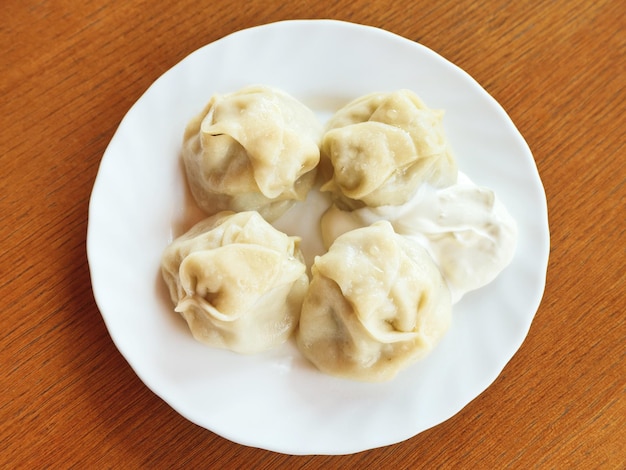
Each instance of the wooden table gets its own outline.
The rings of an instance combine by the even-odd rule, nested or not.
[[[96,1],[90,2],[4,0],[0,13],[1,77],[0,157],[2,162],[1,343],[0,468],[10,468],[398,468],[624,468],[626,460],[625,276],[626,78],[626,8],[618,0],[496,1],[489,2],[461,1],[366,2],[359,0],[280,3],[252,0],[239,6],[220,0],[205,2]],[[547,194],[551,234],[551,251],[545,295],[526,341],[494,384],[450,420],[397,445],[345,456],[290,456],[237,445],[182,418],[138,380],[109,337],[92,295],[85,246],[89,197],[103,152],[125,113],[151,83],[193,50],[237,30],[280,19],[334,18],[381,27],[424,44],[466,70],[503,105],[531,147]]]

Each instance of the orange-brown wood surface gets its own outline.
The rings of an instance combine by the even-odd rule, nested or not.
[[[0,9],[0,74],[1,244],[1,339],[0,468],[517,468],[624,468],[626,457],[625,269],[626,85],[626,6],[618,0],[497,1],[430,1],[394,2],[351,0],[278,2],[253,0],[239,4],[220,0],[161,2],[141,0],[87,2],[4,0]],[[195,49],[237,30],[281,19],[333,18],[380,27],[426,45],[470,73],[507,110],[533,152],[547,195],[551,235],[551,251],[544,298],[525,342],[494,383],[453,418],[399,444],[345,456],[293,456],[237,445],[182,418],[142,383],[113,344],[92,295],[85,244],[88,219],[88,201],[102,155],[125,113],[155,79]]]

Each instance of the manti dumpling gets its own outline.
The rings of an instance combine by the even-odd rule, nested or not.
[[[194,198],[200,208],[210,215],[223,210],[242,211],[255,210],[271,221],[283,214],[295,201],[304,199],[314,183],[317,167],[320,157],[319,145],[322,131],[322,127],[313,111],[285,92],[265,86],[251,86],[232,93],[212,96],[202,113],[193,119],[185,130],[182,154],[188,183]]]
[[[327,125],[327,130],[322,139],[321,150],[325,168],[332,165],[332,176],[320,189],[330,192],[341,209],[352,209],[364,206],[396,205],[406,202],[421,183],[428,183],[437,187],[444,187],[454,183],[457,177],[457,166],[453,155],[445,137],[442,123],[443,111],[429,109],[416,94],[407,89],[388,93],[374,93],[358,98],[336,112]]]
[[[200,222],[170,244],[162,255],[161,270],[176,309],[186,320],[194,337],[205,344],[246,354],[255,353],[275,347],[286,340],[293,332],[297,324],[303,299],[309,283],[299,246],[299,238],[289,236],[277,230],[254,211],[235,213],[226,211],[214,215]]]
[[[299,349],[321,372],[345,378],[373,382],[390,380],[402,369],[431,351],[450,326],[451,318],[451,305],[450,294],[439,271],[426,251],[417,245],[409,243],[395,232],[389,222],[381,221],[367,227],[350,231],[337,238],[326,254],[316,258],[312,268],[312,280],[304,302],[296,336]]]

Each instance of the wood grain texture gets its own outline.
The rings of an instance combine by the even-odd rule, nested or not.
[[[0,195],[1,339],[0,468],[365,468],[624,468],[626,461],[626,333],[624,320],[626,281],[625,193],[626,165],[626,10],[621,1],[454,1],[401,3],[352,1],[302,0],[286,4],[253,0],[236,7],[222,0],[162,2],[138,0],[85,2],[4,0],[0,17],[0,93],[3,98],[0,119],[0,157],[3,169]],[[551,251],[545,295],[527,339],[495,383],[449,421],[396,445],[345,456],[290,456],[236,445],[183,419],[143,385],[113,345],[92,296],[85,247],[89,197],[102,154],[124,114],[154,80],[192,51],[231,32],[268,22],[301,18],[334,18],[381,27],[428,46],[466,70],[502,104],[528,142],[536,160],[548,198],[551,235]]]

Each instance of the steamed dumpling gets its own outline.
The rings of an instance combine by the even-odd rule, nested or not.
[[[176,310],[185,318],[194,337],[205,344],[242,353],[253,353],[269,349],[282,343],[291,335],[297,324],[303,299],[309,283],[299,248],[299,237],[290,237],[274,228],[256,212],[249,211],[240,213],[222,212],[200,222],[168,246],[162,255],[161,270]]]
[[[396,234],[389,222],[381,221],[371,226],[347,232],[336,240],[325,255],[317,257],[312,268],[312,280],[303,305],[297,337],[297,343],[302,353],[321,371],[332,375],[364,381],[382,381],[391,379],[403,368],[427,354],[447,331],[451,320],[451,305],[450,294],[439,271],[426,251]]]
[[[329,191],[341,207],[353,209],[364,206],[372,207],[401,204],[407,201],[421,184],[427,183],[437,187],[444,187],[456,182],[457,166],[444,134],[442,122],[443,112],[429,109],[416,94],[408,90],[401,90],[389,93],[374,93],[357,99],[337,111],[328,124],[322,140],[321,150],[323,158],[332,164],[332,175],[321,191]]]
[[[203,111],[188,124],[184,136],[182,156],[190,189],[199,207],[210,215],[223,210],[242,211],[257,210],[268,220],[275,220],[296,201],[304,199],[314,183],[316,170],[320,157],[319,144],[321,136],[321,125],[312,111],[287,93],[265,86],[251,86],[229,94],[213,96]]]

